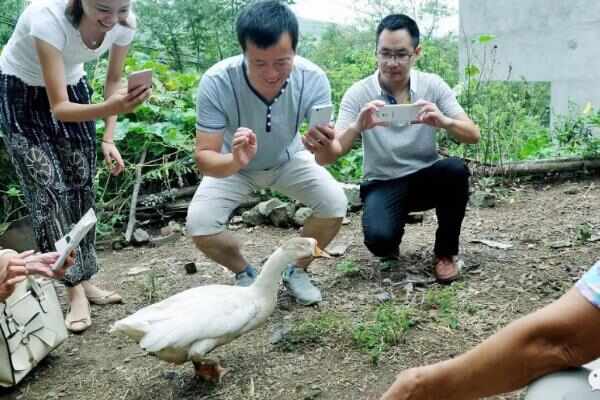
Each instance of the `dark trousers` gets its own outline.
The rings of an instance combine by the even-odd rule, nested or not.
[[[438,161],[432,165],[407,176],[391,180],[366,182],[361,185],[361,196],[363,203],[363,223],[364,243],[371,252],[378,257],[397,256],[408,214],[412,211],[422,211],[435,208],[438,220],[438,227],[436,234],[434,252],[436,256],[452,256],[458,254],[460,231],[469,195],[469,170],[461,159],[450,158]]]

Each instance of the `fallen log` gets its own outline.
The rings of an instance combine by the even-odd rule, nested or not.
[[[511,162],[500,165],[482,165],[475,162],[470,162],[470,167],[474,176],[518,176],[542,174],[571,172],[600,169],[600,158],[589,159],[573,158],[566,158],[564,159],[551,159],[522,162]]]

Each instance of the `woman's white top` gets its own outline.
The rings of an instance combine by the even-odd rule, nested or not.
[[[64,62],[66,83],[70,85],[76,84],[85,74],[83,63],[91,61],[98,58],[114,44],[118,46],[128,46],[134,38],[134,30],[117,24],[110,31],[106,33],[103,41],[97,49],[89,49],[83,41],[79,30],[72,25],[65,15],[68,0],[37,0],[28,6],[19,18],[13,34],[0,55],[0,68],[4,74],[15,76],[30,86],[45,86],[41,67],[35,45],[35,38],[40,39],[48,43],[60,51]]]

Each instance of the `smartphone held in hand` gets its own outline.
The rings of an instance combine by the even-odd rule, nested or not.
[[[319,125],[327,125],[331,122],[333,107],[331,104],[321,105],[313,106],[311,110],[309,124],[309,129]]]
[[[381,121],[396,125],[407,125],[416,120],[418,114],[422,106],[411,104],[390,104],[382,107],[376,111],[376,115]]]
[[[54,271],[62,267],[65,262],[67,257],[78,247],[80,242],[95,225],[97,220],[93,209],[90,209],[72,229],[69,233],[64,236],[58,241],[55,244],[56,251],[61,255],[52,267]]]
[[[146,88],[152,88],[152,70],[148,69],[131,73],[128,77],[128,92],[130,92],[138,87],[143,86]]]

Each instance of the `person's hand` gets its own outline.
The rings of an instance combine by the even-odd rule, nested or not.
[[[106,101],[115,109],[115,114],[124,113],[132,113],[136,107],[150,97],[153,89],[140,86],[128,93],[127,88],[122,88],[118,90],[109,97]]]
[[[364,105],[360,111],[356,121],[353,123],[356,129],[361,132],[365,130],[372,129],[373,127],[386,125],[386,122],[379,120],[376,115],[377,110],[385,105],[385,102],[380,100],[374,100]]]
[[[35,253],[32,251],[27,251],[19,254],[14,258],[23,261],[28,274],[37,275],[49,278],[57,279],[61,279],[64,277],[66,270],[75,264],[75,257],[76,253],[74,249],[71,254],[67,256],[62,267],[52,270],[52,267],[60,257],[59,252]]]
[[[336,154],[340,154],[342,150],[340,142],[335,139],[335,129],[330,125],[320,125],[310,129],[302,139],[305,148],[314,154],[319,154],[325,152]]]
[[[417,105],[422,107],[416,117],[416,123],[422,123],[426,124],[435,128],[442,128],[446,129],[450,125],[452,121],[449,117],[445,116],[439,109],[436,104],[428,101],[423,100],[419,100],[413,104]]]
[[[101,146],[104,157],[108,168],[113,176],[116,176],[122,173],[125,167],[124,162],[116,146],[113,142],[103,141]]]
[[[256,156],[257,148],[257,142],[255,133],[247,128],[242,127],[238,128],[233,137],[232,146],[232,151],[234,162],[241,168],[239,169],[246,167],[252,159]]]
[[[396,379],[394,382],[382,396],[379,400],[424,400],[432,398],[443,398],[443,396],[429,396],[432,394],[427,392],[427,379],[423,369],[415,368],[405,370],[398,374]]]
[[[8,263],[7,267],[1,270],[0,271],[0,301],[4,301],[14,292],[16,284],[26,279],[27,273],[24,260],[16,258],[11,258]]]

